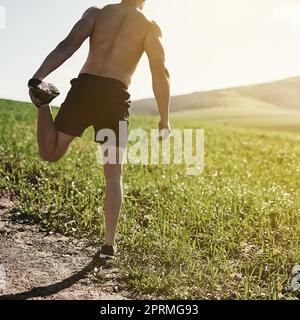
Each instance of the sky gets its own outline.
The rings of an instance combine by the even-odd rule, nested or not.
[[[163,33],[163,43],[165,47],[167,65],[171,75],[171,94],[176,95],[188,93],[271,81],[300,75],[300,0],[147,0],[144,10],[145,14],[160,25]],[[109,3],[117,3],[121,1],[87,0],[0,0],[0,97],[28,101],[26,81],[33,75],[44,59],[68,33],[87,8],[95,5],[101,7]],[[76,77],[86,59],[88,48],[87,41],[74,56],[46,79],[59,87],[63,94],[55,101],[56,105],[61,103],[70,87],[70,80]],[[149,97],[153,97],[151,76],[145,54],[134,76],[130,90],[133,100]]]

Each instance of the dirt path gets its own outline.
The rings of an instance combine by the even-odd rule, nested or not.
[[[37,225],[20,224],[8,211],[14,204],[7,198],[0,198],[0,299],[28,299],[93,300],[120,300],[129,299],[129,293],[120,288],[120,275],[118,270],[111,265],[98,264],[96,249],[89,247],[85,241],[49,233],[43,230]]]

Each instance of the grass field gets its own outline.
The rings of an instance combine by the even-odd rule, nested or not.
[[[219,299],[272,299],[295,298],[287,289],[290,282],[291,269],[300,259],[299,241],[300,233],[300,148],[298,136],[291,133],[272,132],[241,128],[216,123],[185,120],[176,115],[172,123],[174,128],[205,128],[205,170],[201,176],[186,176],[184,166],[138,166],[126,165],[124,174],[125,198],[119,227],[118,246],[120,257],[115,263],[123,271],[125,285],[140,292],[166,298]],[[0,147],[0,180],[2,192],[8,192],[17,196],[21,203],[14,209],[23,217],[33,219],[56,231],[77,236],[90,235],[103,237],[103,220],[102,207],[104,192],[104,183],[101,166],[96,162],[96,146],[92,141],[92,131],[87,131],[83,138],[76,141],[64,159],[55,164],[44,163],[38,158],[35,134],[36,111],[28,104],[6,101],[0,101],[0,128],[1,132]],[[131,127],[156,128],[157,118],[153,117],[132,116]]]
[[[196,119],[214,124],[227,124],[244,128],[252,128],[265,129],[275,131],[281,131],[292,132],[300,135],[300,112],[296,110],[289,110],[277,108],[261,107],[254,107],[244,106],[239,108],[227,107],[226,108],[222,107],[187,111],[175,113],[173,118],[188,122]]]

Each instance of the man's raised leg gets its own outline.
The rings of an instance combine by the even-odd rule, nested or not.
[[[39,152],[42,159],[46,161],[53,162],[57,161],[64,155],[68,148],[71,143],[75,137],[63,133],[56,129],[52,116],[51,107],[48,105],[39,107],[38,112],[37,135],[38,144],[39,148]]]

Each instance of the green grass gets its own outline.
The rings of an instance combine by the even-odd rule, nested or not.
[[[285,289],[289,285],[291,269],[299,261],[300,213],[300,147],[298,137],[291,134],[275,133],[242,129],[224,125],[185,121],[177,117],[173,122],[173,127],[205,128],[205,170],[201,176],[186,176],[184,166],[125,166],[124,181],[125,200],[119,226],[118,245],[120,256],[116,263],[122,272],[127,286],[140,292],[166,298],[219,299],[265,299],[294,298]],[[103,238],[103,211],[104,181],[101,167],[96,161],[96,146],[92,139],[92,131],[88,130],[82,139],[78,139],[64,158],[56,164],[47,164],[38,158],[35,134],[36,110],[27,104],[7,101],[0,101],[0,128],[1,132],[0,149],[0,180],[2,192],[8,192],[17,196],[21,202],[15,210],[20,216],[37,220],[49,228],[66,234],[99,236]],[[131,118],[131,127],[156,128],[157,118],[135,116]]]

